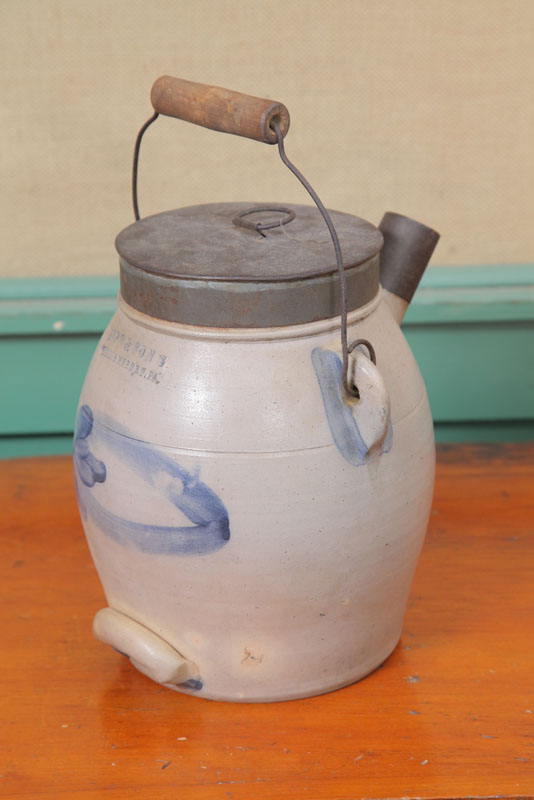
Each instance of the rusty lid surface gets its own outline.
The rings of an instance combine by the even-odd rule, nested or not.
[[[337,316],[340,312],[339,283],[334,248],[326,225],[316,207],[295,204],[281,208],[279,204],[261,204],[269,211],[254,211],[260,204],[242,203],[221,203],[188,207],[162,213],[139,220],[122,231],[115,240],[120,259],[122,297],[129,305],[152,316],[174,322],[211,327],[268,327],[296,324]],[[378,290],[378,257],[383,241],[380,231],[372,224],[352,215],[331,211],[331,217],[339,236],[345,270],[349,312],[370,301]],[[273,226],[262,229],[262,224]]]

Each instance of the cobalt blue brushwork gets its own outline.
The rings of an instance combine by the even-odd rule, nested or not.
[[[189,689],[196,691],[200,691],[203,687],[203,682],[201,678],[197,679],[191,679],[179,685],[179,686],[184,688]]]
[[[124,545],[132,545],[146,553],[177,555],[201,555],[217,551],[226,544],[230,537],[229,516],[223,503],[213,490],[200,480],[198,471],[192,473],[150,445],[127,436],[126,432],[118,432],[119,426],[110,420],[98,427],[99,439],[112,449],[124,464],[135,471],[150,486],[161,501],[167,500],[184,514],[193,524],[188,526],[170,526],[152,525],[131,520],[110,511],[97,498],[94,491],[88,491],[98,482],[102,483],[113,476],[107,474],[105,465],[91,454],[87,440],[93,429],[94,418],[90,407],[86,405],[80,409],[76,428],[75,443],[75,461],[79,502],[83,517],[89,516],[109,537]],[[86,488],[81,487],[79,480]]]
[[[327,420],[335,445],[347,462],[354,466],[364,465],[369,449],[360,433],[356,419],[351,409],[345,402],[343,397],[342,374],[342,362],[340,357],[332,351],[318,347],[311,352],[312,361],[320,388]],[[381,447],[381,452],[389,452],[392,445],[392,427],[390,423],[384,440]]]
[[[74,459],[78,474],[83,484],[88,487],[92,487],[96,482],[103,483],[106,478],[106,470],[105,465],[94,457],[89,448],[89,444],[87,440],[93,429],[94,418],[90,406],[84,405],[79,410],[76,422],[74,440]]]

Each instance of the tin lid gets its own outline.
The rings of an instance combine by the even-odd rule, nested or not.
[[[316,207],[294,204],[291,208],[265,204],[261,206],[245,203],[220,203],[188,207],[162,213],[139,220],[122,231],[115,241],[120,258],[121,294],[127,303],[142,312],[164,320],[208,327],[252,328],[290,325],[334,317],[340,314],[339,276],[330,234]],[[373,224],[352,215],[330,211],[341,244],[347,289],[347,310],[351,311],[369,302],[377,294],[379,283],[378,256],[383,243],[382,234]]]

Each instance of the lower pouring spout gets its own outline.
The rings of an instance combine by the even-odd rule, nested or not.
[[[380,282],[384,290],[385,297],[394,317],[399,325],[423,275],[440,237],[436,231],[408,217],[392,212],[386,212],[379,227],[385,241],[380,256]]]

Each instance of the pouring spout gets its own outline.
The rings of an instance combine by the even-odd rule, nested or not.
[[[406,309],[412,298],[440,237],[436,231],[408,217],[388,211],[384,216],[379,227],[385,241],[380,256],[380,282],[384,290],[385,298],[397,322],[401,323]]]

